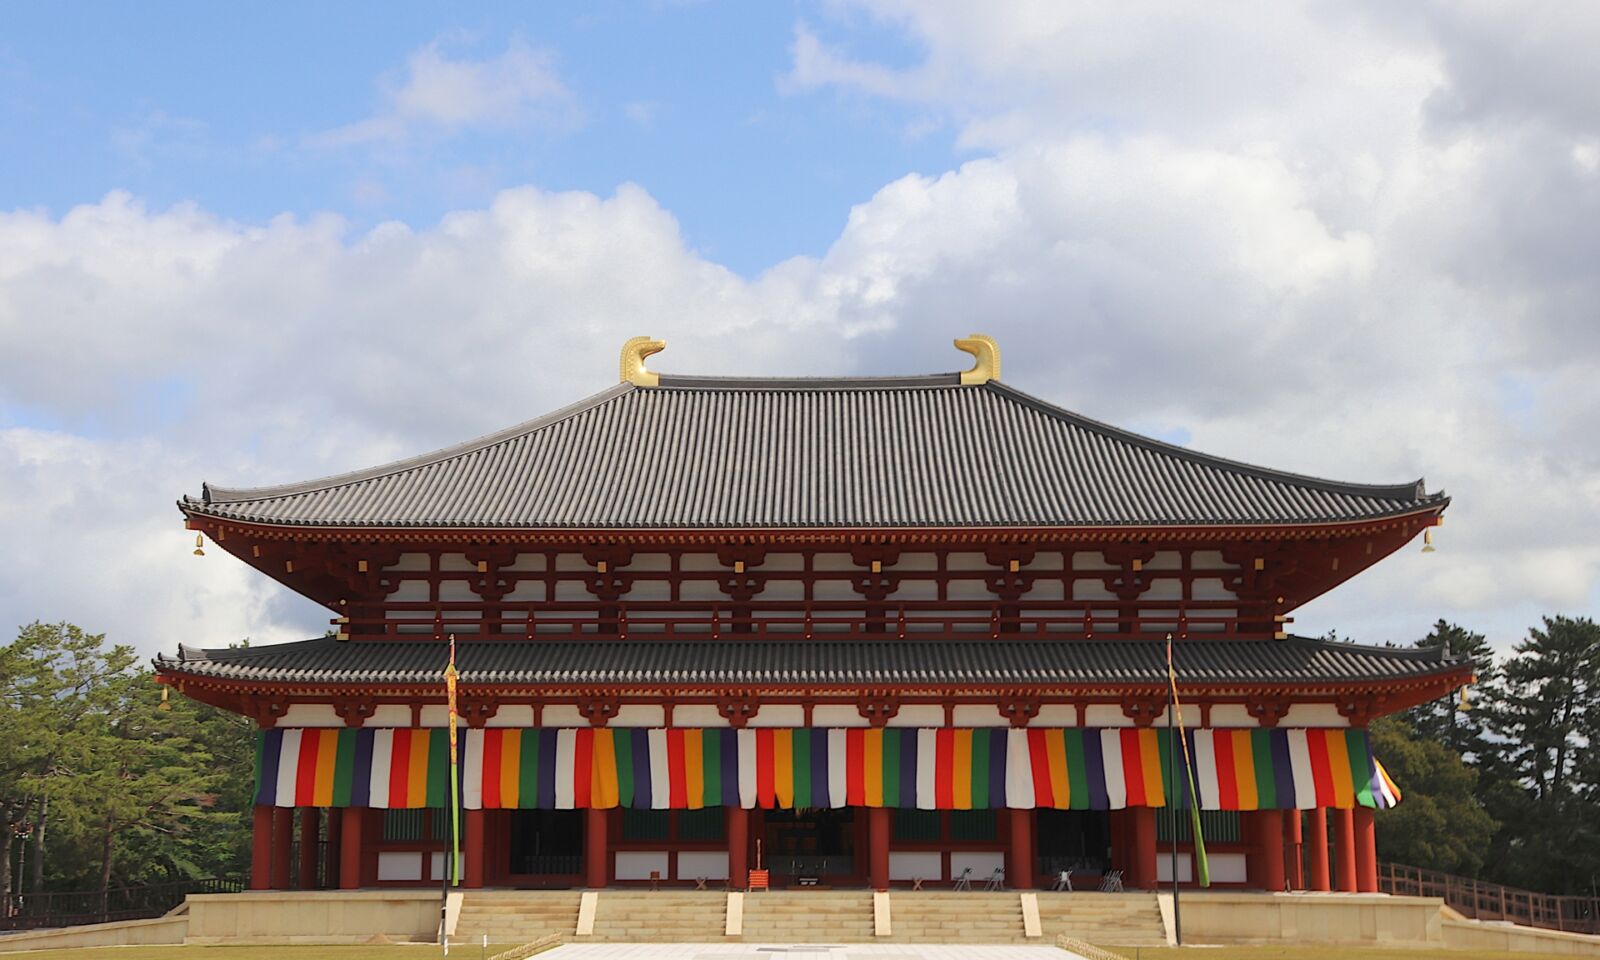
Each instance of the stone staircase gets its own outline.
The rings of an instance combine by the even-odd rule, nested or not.
[[[549,934],[558,934],[567,939],[572,938],[575,932],[581,891],[573,890],[536,891],[532,890],[486,890],[467,892],[464,896],[455,936],[457,941],[466,942],[479,940],[486,933],[491,943],[514,944],[527,943]]]
[[[753,892],[744,897],[743,941],[748,942],[783,944],[861,943],[874,941],[874,919],[872,893],[862,890],[794,890]]]
[[[1063,935],[1098,945],[1163,946],[1167,944],[1167,935],[1156,893],[1136,891],[1120,893],[1076,892],[1072,893],[1040,892],[1038,898],[1041,924],[1045,942],[1053,942],[1057,936]]]
[[[493,943],[525,943],[555,933],[569,942],[714,943],[729,941],[780,944],[866,943],[871,942],[998,944],[1052,943],[1059,934],[1101,945],[1156,946],[1166,944],[1166,932],[1154,893],[1037,893],[1043,937],[1031,940],[1025,937],[1020,896],[1015,892],[894,891],[890,896],[892,934],[887,937],[875,937],[872,893],[860,890],[808,890],[756,892],[744,896],[743,936],[725,937],[727,894],[720,891],[655,890],[601,890],[596,905],[594,933],[580,937],[575,934],[581,891],[471,891],[464,896],[456,933],[457,941],[473,941],[486,934]]]

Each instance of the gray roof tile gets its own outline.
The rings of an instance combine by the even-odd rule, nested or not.
[[[1417,482],[1386,487],[1332,482],[1238,463],[1155,441],[1073,414],[996,382],[960,387],[956,374],[925,377],[846,380],[746,380],[663,376],[655,389],[621,384],[566,409],[474,441],[397,463],[310,482],[255,489],[205,488],[202,496],[179,502],[185,512],[269,524],[332,526],[678,529],[992,527],[1051,527],[1184,524],[1247,525],[1352,521],[1441,508],[1449,501]]]
[[[905,684],[1003,686],[1012,685],[1164,684],[1165,644],[1158,640],[973,641],[969,639],[848,641],[592,640],[471,640],[458,643],[458,663],[465,683],[508,685],[856,685]],[[1314,688],[1320,683],[1402,680],[1458,671],[1460,665],[1440,651],[1375,647],[1295,637],[1282,641],[1189,639],[1178,641],[1175,657],[1181,682],[1244,685],[1285,683]],[[157,657],[158,670],[239,682],[409,685],[439,683],[448,652],[444,641],[347,641],[318,639],[259,647],[205,650],[183,646],[177,655]]]

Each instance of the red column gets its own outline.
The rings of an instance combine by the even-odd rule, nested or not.
[[[1317,891],[1331,891],[1328,854],[1326,809],[1317,808],[1310,811],[1305,840],[1305,847],[1309,860],[1309,889]]]
[[[728,856],[729,890],[742,890],[746,888],[748,876],[749,812],[740,806],[730,806],[725,809]]]
[[[299,868],[298,873],[298,888],[304,891],[317,888],[317,860],[320,829],[320,811],[314,807],[305,807],[299,809],[299,837],[300,841],[298,853]]]
[[[253,808],[252,831],[252,852],[250,888],[254,890],[270,889],[271,884],[271,861],[273,846],[273,807],[265,805],[257,805]]]
[[[1267,892],[1281,892],[1284,887],[1283,817],[1279,810],[1261,810],[1248,815],[1254,822],[1254,845],[1257,853],[1255,866],[1259,872],[1249,878]]]
[[[1033,829],[1035,814],[1032,809],[1008,809],[1010,841],[1005,869],[1006,884],[1013,889],[1025,890],[1034,888],[1034,850]]]
[[[273,889],[284,890],[289,889],[291,880],[291,867],[290,860],[294,822],[294,809],[290,807],[273,807],[273,815],[271,873],[271,885]]]
[[[1351,809],[1335,809],[1335,878],[1338,890],[1344,892],[1353,892],[1357,890],[1355,863],[1356,856],[1353,818]]]
[[[341,886],[339,878],[343,818],[341,809],[329,808],[326,815],[326,842],[324,846],[323,871],[323,885],[325,889],[337,889]]]
[[[348,807],[339,811],[341,824],[339,881],[341,889],[359,889],[362,885],[362,823],[368,809],[359,807]]]
[[[465,813],[465,858],[463,882],[465,887],[477,889],[484,887],[485,869],[485,834],[486,817],[483,809],[467,809]]]
[[[1155,889],[1158,885],[1155,809],[1148,807],[1133,807],[1128,810],[1133,836],[1133,886],[1145,889]]]
[[[1357,807],[1353,810],[1355,875],[1358,892],[1378,892],[1378,876],[1375,847],[1375,812],[1372,808]]]
[[[869,884],[873,890],[887,890],[889,885],[889,846],[891,823],[891,810],[885,807],[868,808],[869,823]]]
[[[589,807],[586,811],[585,828],[585,886],[594,889],[600,889],[607,886],[609,874],[607,834],[607,810]]]
[[[1288,880],[1292,889],[1299,890],[1306,890],[1303,854],[1303,833],[1301,812],[1297,809],[1284,811],[1284,820],[1286,829],[1287,857],[1289,866]]]

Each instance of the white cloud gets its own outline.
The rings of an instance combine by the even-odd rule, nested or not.
[[[436,40],[410,55],[402,76],[382,81],[382,104],[375,116],[309,137],[310,145],[331,147],[403,141],[415,135],[450,135],[473,129],[512,129],[531,126],[560,131],[571,127],[581,118],[574,97],[558,76],[552,52],[531,47],[520,39],[513,39],[502,55],[482,60],[452,59]]]

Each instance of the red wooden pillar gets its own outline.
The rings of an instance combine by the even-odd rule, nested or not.
[[[485,836],[486,817],[483,809],[467,809],[465,813],[465,859],[463,883],[465,887],[476,889],[484,887],[485,878],[485,853],[486,849]],[[448,862],[449,853],[445,856]]]
[[[1335,809],[1335,878],[1338,890],[1342,892],[1353,892],[1357,890],[1355,862],[1355,835],[1353,818],[1351,809]]]
[[[266,805],[257,805],[253,807],[252,830],[252,854],[250,888],[254,890],[262,890],[271,888],[271,861],[273,846],[273,807]]]
[[[1133,838],[1133,886],[1144,889],[1155,889],[1158,885],[1156,830],[1155,809],[1150,807],[1132,807],[1128,810]]]
[[[1355,875],[1358,892],[1376,893],[1378,889],[1378,878],[1375,845],[1375,811],[1371,808],[1358,806],[1353,811]]]
[[[875,890],[887,890],[889,885],[889,846],[891,826],[891,809],[884,807],[873,807],[868,809],[869,825],[869,886]]]
[[[283,891],[289,889],[291,878],[290,860],[294,822],[294,809],[290,807],[274,807],[272,814],[273,821],[272,828],[271,887]]]
[[[1292,890],[1306,890],[1303,851],[1303,838],[1302,815],[1298,809],[1284,810],[1286,834],[1288,869],[1288,880]]]
[[[730,806],[725,809],[728,858],[729,890],[742,890],[746,888],[748,876],[749,811],[739,806]]]
[[[341,809],[329,808],[326,815],[326,841],[324,846],[323,869],[323,888],[328,889],[337,889],[341,886],[339,876],[343,817]]]
[[[1008,810],[1010,841],[1007,851],[1007,861],[1005,867],[1006,884],[1013,889],[1025,890],[1034,888],[1033,839],[1034,810],[1013,808]]]
[[[359,807],[347,807],[339,811],[341,823],[339,883],[341,889],[359,889],[362,885],[362,824],[368,809]]]
[[[607,834],[607,811],[599,808],[587,808],[585,820],[585,886],[594,889],[600,889],[607,886],[609,874]]]
[[[320,835],[320,810],[315,807],[304,807],[299,810],[298,888],[302,890],[311,890],[317,887],[318,846]]]
[[[1255,866],[1258,873],[1249,878],[1267,892],[1282,892],[1284,886],[1283,816],[1279,810],[1261,810],[1246,815],[1254,822],[1253,843],[1256,851]]]
[[[1309,820],[1305,840],[1305,848],[1309,856],[1309,889],[1324,892],[1331,890],[1328,855],[1327,828],[1326,809],[1316,808],[1309,811]]]

